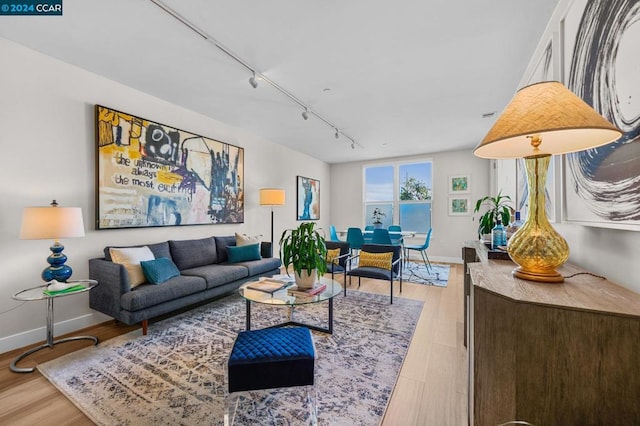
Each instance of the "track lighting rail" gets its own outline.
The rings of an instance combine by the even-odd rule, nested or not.
[[[309,115],[313,115],[335,131],[334,137],[338,139],[340,134],[350,141],[352,150],[357,146],[362,147],[355,139],[341,130],[332,122],[311,108],[301,100],[284,88],[258,71],[250,64],[212,36],[196,26],[184,17],[169,7],[159,0],[149,0],[154,4],[202,38],[214,45],[218,49],[252,73],[249,82],[253,88],[257,88],[258,84],[258,79],[268,84],[304,109],[303,117],[306,121]]]

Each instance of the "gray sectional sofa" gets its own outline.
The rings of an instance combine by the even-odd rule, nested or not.
[[[148,320],[187,306],[232,292],[245,282],[263,276],[271,276],[278,273],[281,265],[280,259],[271,257],[271,243],[262,241],[260,248],[261,259],[234,263],[228,263],[227,247],[236,245],[235,236],[216,237],[202,239],[171,241],[145,245],[152,251],[155,258],[167,257],[173,261],[180,271],[180,275],[158,285],[146,283],[131,289],[128,273],[124,265],[111,262],[110,247],[104,249],[105,258],[89,259],[89,278],[99,281],[99,285],[90,292],[90,307],[127,324],[142,323],[143,333],[147,332]]]

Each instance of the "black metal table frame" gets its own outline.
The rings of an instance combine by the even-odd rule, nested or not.
[[[268,328],[291,326],[302,326],[317,331],[329,334],[333,334],[333,297],[329,298],[330,299],[311,303],[321,303],[328,300],[328,328],[297,322],[293,320],[294,312],[296,305],[288,305],[290,309],[289,317],[289,321],[273,325]],[[251,303],[254,302],[246,298],[246,330],[251,330]],[[260,303],[259,301],[254,303]]]

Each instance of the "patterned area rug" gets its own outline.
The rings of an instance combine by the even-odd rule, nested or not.
[[[223,425],[224,399],[224,364],[230,352],[237,332],[244,329],[246,303],[237,295],[233,295],[149,326],[149,335],[143,337],[138,330],[37,366],[44,376],[98,425]],[[313,332],[318,355],[316,373],[318,425],[376,425],[380,423],[396,381],[422,307],[422,302],[398,297],[391,306],[387,296],[351,291],[345,299],[341,294],[334,299],[334,335]],[[307,408],[303,402],[304,392],[270,390],[254,393],[252,407],[240,420],[240,424],[304,425]],[[252,327],[259,328],[286,321],[288,308],[254,304],[252,308]],[[326,302],[296,308],[295,320],[326,326],[328,316]]]
[[[450,265],[431,263],[430,272],[425,266],[423,262],[413,262],[409,261],[404,267],[403,272],[403,280],[415,283],[443,287],[447,287],[450,268]]]

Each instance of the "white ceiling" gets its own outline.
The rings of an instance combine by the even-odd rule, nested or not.
[[[301,118],[302,108],[263,81],[254,90],[249,84],[250,71],[148,0],[64,0],[63,17],[0,16],[1,36],[165,100],[246,130],[330,163],[372,159],[474,148],[496,119],[482,119],[482,113],[502,110],[513,95],[558,0],[397,0],[164,0],[164,4],[238,55],[251,67],[275,82],[358,142],[354,151],[346,137],[334,139],[334,130],[313,116],[306,121]],[[148,118],[144,111],[126,111]]]

